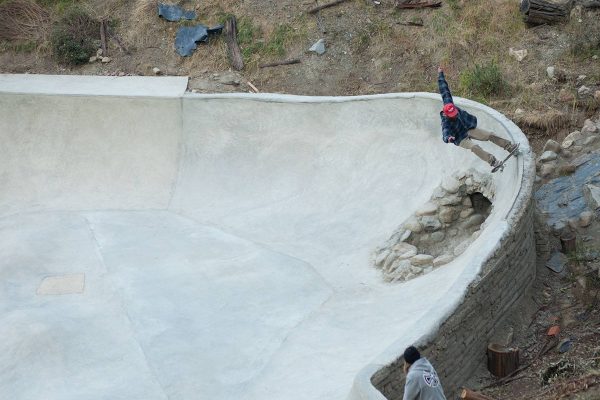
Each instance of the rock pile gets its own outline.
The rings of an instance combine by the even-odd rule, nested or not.
[[[571,132],[560,144],[553,140],[548,140],[543,149],[541,154],[538,158],[536,164],[538,176],[538,181],[550,179],[557,176],[564,176],[573,173],[577,167],[576,162],[571,160],[579,155],[590,151],[592,147],[598,140],[600,136],[600,121],[595,121],[588,119],[580,130]]]
[[[430,272],[434,269],[450,262],[464,252],[473,240],[479,236],[481,226],[489,214],[491,207],[490,201],[494,196],[491,178],[489,174],[484,175],[475,170],[471,170],[445,177],[440,185],[435,189],[430,201],[424,204],[396,230],[384,245],[376,249],[373,255],[373,264],[382,271],[385,280],[389,282],[406,281]]]
[[[588,119],[580,130],[572,132],[563,140],[558,148],[556,141],[550,140],[546,143],[543,153],[537,160],[538,182],[544,183],[534,192],[538,208],[542,213],[547,224],[555,235],[560,235],[566,231],[576,231],[581,228],[586,228],[592,224],[600,207],[600,154],[597,150],[600,145],[600,121],[595,121]]]

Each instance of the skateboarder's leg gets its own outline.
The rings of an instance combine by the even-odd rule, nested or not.
[[[473,143],[473,141],[469,138],[465,138],[460,142],[459,146],[463,148],[471,151],[481,159],[485,162],[493,166],[494,166],[496,162],[496,158],[491,154],[482,149],[481,147]]]
[[[479,128],[475,128],[468,131],[468,135],[472,138],[477,140],[486,141],[490,141],[506,150],[510,151],[513,145],[510,141],[495,135],[492,133]]]

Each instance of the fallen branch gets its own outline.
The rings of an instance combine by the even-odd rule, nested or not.
[[[260,68],[274,67],[277,66],[295,64],[301,63],[301,59],[295,58],[297,59],[292,59],[274,62],[272,63],[260,64],[259,67]]]
[[[418,22],[418,21],[413,22],[411,21],[407,22],[397,22],[398,25],[410,26],[414,26],[423,27],[424,25],[422,21]]]
[[[397,1],[395,5],[397,9],[398,8],[403,9],[428,8],[437,8],[442,6],[442,1],[430,0],[425,0],[414,2],[411,0],[407,0],[409,1],[401,2]]]
[[[566,382],[558,383],[542,392],[543,398],[560,399],[568,397],[576,393],[589,389],[589,388],[600,384],[600,376],[597,372],[583,377],[570,380]]]
[[[116,34],[113,33],[110,29],[108,25],[106,25],[106,31],[109,37],[115,41],[119,47],[125,54],[129,55],[130,53],[129,51]],[[151,47],[154,48],[159,48],[157,47]]]
[[[342,3],[348,0],[335,0],[335,1],[321,5],[314,7],[308,10],[307,13],[312,14],[314,14],[323,9],[331,7]]]

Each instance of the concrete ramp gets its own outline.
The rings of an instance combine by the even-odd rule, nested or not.
[[[405,283],[386,283],[371,261],[371,253],[429,198],[445,176],[472,169],[488,175],[489,167],[465,150],[442,143],[439,130],[440,96],[423,93],[340,98],[269,95],[197,95],[185,93],[187,78],[124,78],[0,75],[0,366],[0,392],[13,399],[346,399],[358,372],[368,363],[392,361],[386,348],[406,345],[434,330],[453,311],[506,230],[506,219],[519,193],[524,161],[514,158],[502,173],[491,176],[495,190],[492,210],[476,243],[451,263]],[[530,152],[525,137],[512,123],[492,109],[461,99],[459,104],[477,116],[481,126],[520,143],[524,153]]]

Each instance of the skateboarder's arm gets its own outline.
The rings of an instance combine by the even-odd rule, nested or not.
[[[453,103],[453,99],[448,85],[444,76],[444,74],[441,70],[438,75],[438,88],[443,100],[443,104],[446,104]]]
[[[441,121],[442,133],[442,137],[444,142],[447,143],[454,143],[455,138],[456,140],[455,134],[452,129],[449,122],[444,118],[442,117]]]

